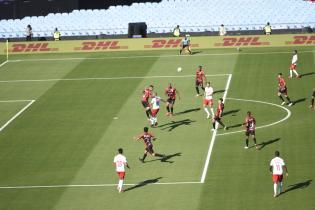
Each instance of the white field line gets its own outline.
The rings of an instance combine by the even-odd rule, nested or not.
[[[14,120],[21,114],[29,107],[35,102],[35,100],[31,100],[30,102],[17,113],[8,121],[1,127],[0,128],[0,132],[4,129]]]
[[[0,80],[0,83],[14,83],[33,82],[46,82],[65,81],[78,81],[97,80],[119,80],[138,79],[144,79],[171,78],[184,78],[195,77],[195,75],[177,75],[169,76],[165,75],[161,75],[159,76],[142,76],[136,77],[138,76],[132,77],[110,77],[90,78],[74,78],[54,79],[44,79],[24,80]],[[230,74],[215,74],[211,75],[205,75],[208,77],[212,77],[227,76]]]
[[[0,68],[9,62],[7,59],[5,62],[4,60],[4,62],[0,64]]]
[[[211,156],[211,155],[214,145],[217,134],[217,130],[215,129],[212,134],[212,136],[209,147],[205,163],[202,174],[200,183],[204,183],[205,181],[205,180],[208,168]],[[229,74],[229,76],[226,84],[225,91],[223,97],[223,98],[224,103],[229,89],[231,80],[232,78],[232,74]],[[218,126],[217,124],[216,126]]]
[[[24,102],[30,102],[33,100],[3,100],[1,101],[0,102],[1,103],[11,103]]]
[[[61,188],[80,187],[110,187],[117,186],[117,184],[81,184],[77,185],[73,184],[69,184],[69,185],[33,185],[27,186],[29,185],[21,186],[0,186],[0,189],[24,189],[43,188]],[[193,184],[201,184],[201,182],[161,182],[162,183],[156,182],[158,183],[149,183],[144,185],[174,185]],[[124,184],[124,186],[133,186],[140,185],[142,184],[141,182],[137,184]]]
[[[256,127],[256,129],[259,129],[269,127],[280,123],[288,119],[291,115],[291,111],[287,108],[277,104],[261,101],[254,100],[242,99],[230,98],[226,98],[229,100],[245,101],[248,102],[260,103],[269,105],[278,107],[286,111],[287,113],[287,114],[284,118],[280,120],[269,124]],[[217,134],[217,136],[220,136],[233,134],[237,133],[244,132],[244,130],[238,130],[240,131],[226,132],[228,133]]]
[[[24,59],[11,60],[8,62],[19,62],[28,61],[32,62],[37,61],[63,61],[84,60],[96,60],[117,59],[128,59],[149,58],[166,58],[181,57],[186,59],[187,57],[191,57],[191,58],[195,57],[216,56],[220,56],[239,55],[239,54],[246,55],[254,55],[275,54],[290,54],[293,52],[291,51],[285,51],[287,52],[281,51],[277,51],[275,52],[265,52],[249,53],[251,52],[245,53],[241,52],[229,53],[216,53],[196,54],[192,56],[175,55],[152,55],[147,56],[143,55],[137,56],[120,56],[114,57],[116,56],[106,57],[79,57],[59,58],[54,58]],[[315,52],[315,51],[299,51],[299,53],[311,53]]]

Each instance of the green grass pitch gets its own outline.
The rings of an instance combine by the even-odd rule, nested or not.
[[[277,93],[277,73],[281,72],[287,77],[293,48],[247,48],[239,52],[234,49],[203,50],[193,55],[178,56],[176,51],[128,52],[78,54],[10,55],[10,62],[0,66],[0,209],[114,209],[183,209],[187,210],[206,209],[313,209],[315,205],[314,179],[315,175],[314,164],[315,110],[308,109],[312,91],[315,86],[315,47],[298,47],[299,55],[298,71],[304,76],[300,79],[286,79],[290,97],[297,103],[293,106],[281,108]],[[153,148],[158,152],[169,155],[169,159],[164,162],[149,156],[145,165],[137,159],[143,155],[144,143],[134,141],[133,137],[141,132],[144,126],[148,125],[140,100],[141,93],[144,87],[153,84],[157,93],[164,97],[164,90],[169,82],[176,85],[182,99],[175,102],[175,117],[166,117],[163,103],[158,117],[159,127],[150,129],[157,137]],[[194,80],[195,68],[203,64],[208,79],[216,90],[215,100],[226,95],[224,121],[230,128],[227,132],[220,128],[213,139],[211,125],[202,107],[202,97],[195,97]],[[275,150],[279,150],[289,169],[289,176],[284,179],[285,193],[274,199],[271,177],[268,170],[270,160]],[[243,121],[248,110],[252,111],[257,121],[257,141],[263,148],[258,151],[253,148],[244,151],[244,133],[239,125]],[[123,147],[131,169],[127,171],[125,193],[118,194],[115,185],[118,181],[112,162],[118,147]],[[215,140],[208,168],[204,170],[211,140]],[[183,71],[178,74],[177,67],[182,67]],[[201,183],[202,175],[206,180]]]

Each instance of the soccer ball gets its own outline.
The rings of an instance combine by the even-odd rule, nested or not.
[[[181,66],[180,68],[179,66],[177,69],[178,72],[181,72],[182,70]]]

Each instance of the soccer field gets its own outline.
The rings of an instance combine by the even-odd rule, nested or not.
[[[314,125],[315,110],[308,109],[312,90],[315,86],[315,47],[298,47],[294,48],[247,48],[239,52],[234,49],[201,50],[193,55],[177,55],[178,51],[164,51],[132,52],[25,55],[10,56],[10,61],[0,66],[0,209],[162,209],[290,209],[313,209],[315,205],[314,168],[315,157],[313,153],[315,132]],[[176,101],[173,118],[165,116],[165,104],[162,105],[158,118],[159,126],[150,130],[158,139],[153,143],[155,151],[168,155],[165,161],[149,156],[144,164],[137,159],[142,156],[144,148],[143,142],[132,140],[148,123],[140,101],[142,90],[152,83],[156,92],[164,98],[164,90],[170,82],[179,90],[181,99]],[[230,129],[212,132],[210,123],[202,107],[202,97],[195,97],[194,74],[198,65],[202,65],[209,80],[215,90],[215,108],[218,98],[225,97],[225,107],[223,121]],[[269,169],[269,161],[273,158],[274,150],[279,150],[288,167],[289,176],[284,179],[285,193],[273,199],[273,186]],[[118,194],[116,188],[118,180],[112,161],[119,147],[123,148],[131,168],[126,175],[126,193]],[[262,149],[244,149],[245,136],[241,124],[250,109],[257,120],[257,140]],[[280,71],[285,75],[290,97],[295,103],[293,107],[281,106],[277,94],[277,75]],[[301,79],[287,79],[293,49],[299,50],[298,71],[303,75]],[[175,71],[182,66],[183,72]]]

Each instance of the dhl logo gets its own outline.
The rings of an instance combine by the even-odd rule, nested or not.
[[[45,52],[58,51],[58,48],[49,48],[49,43],[34,43],[24,44],[20,43],[22,44],[12,44],[11,49],[10,47],[9,52]]]
[[[74,50],[79,51],[88,51],[101,50],[105,50],[109,49],[113,50],[118,49],[128,49],[128,46],[121,46],[119,45],[119,41],[87,41],[80,44],[83,46],[79,47],[75,47]]]
[[[223,38],[223,43],[215,43],[215,46],[257,46],[266,45],[270,45],[270,42],[262,42],[258,39],[260,39],[260,37],[246,37],[232,38],[228,37],[230,38]]]
[[[152,43],[149,45],[144,45],[144,48],[179,48],[177,47],[181,46],[181,39],[161,39],[157,40],[152,40]],[[198,44],[191,44],[192,47],[197,47],[200,45]]]
[[[295,36],[293,37],[293,41],[286,41],[285,43],[289,45],[298,45],[311,44],[315,44],[315,35],[311,35],[313,36]]]

